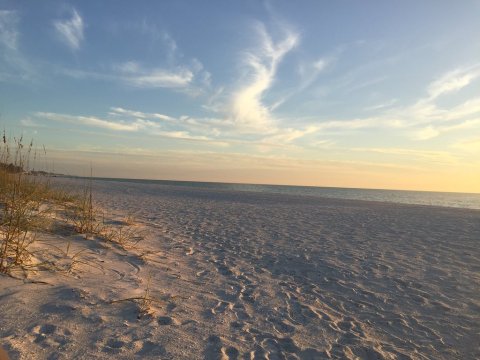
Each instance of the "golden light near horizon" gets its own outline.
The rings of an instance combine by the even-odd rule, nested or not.
[[[120,153],[109,154],[92,152],[49,151],[50,171],[89,177],[91,169],[89,164],[93,164],[93,176],[104,177],[198,181],[212,181],[232,183],[295,185],[360,188],[435,191],[480,193],[480,172],[476,167],[463,164],[452,164],[448,166],[426,167],[424,163],[405,162],[401,164],[349,161],[280,159],[259,156],[231,155],[221,155],[213,153],[182,153],[170,152],[160,155],[148,154],[136,155]],[[77,159],[72,164],[72,158]]]

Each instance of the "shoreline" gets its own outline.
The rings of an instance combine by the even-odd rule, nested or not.
[[[298,196],[313,197],[319,199],[336,199],[352,201],[363,201],[379,203],[413,205],[476,210],[480,210],[480,193],[445,192],[412,190],[378,189],[356,188],[326,187],[285,185],[250,184],[234,183],[206,182],[165,180],[133,179],[120,178],[84,177],[61,175],[57,177],[60,179],[76,181],[83,181],[112,182],[122,184],[136,184],[166,186],[176,188],[208,190],[223,192],[234,192],[260,194],[272,194],[284,196]],[[433,203],[424,203],[425,199],[417,200],[408,197],[408,194],[431,196],[432,194],[437,196]],[[306,192],[273,191],[272,188],[280,189],[284,188],[297,189],[305,189],[316,190],[316,193]],[[359,192],[356,196],[347,196],[338,194],[321,193],[322,190],[330,191],[349,192]],[[447,196],[456,197],[456,199],[446,203],[438,198],[440,196]],[[461,205],[457,203],[462,196],[470,197],[470,201]],[[388,200],[389,196],[393,194],[402,194],[406,195],[403,199],[398,197],[393,200]],[[363,197],[359,197],[359,193],[363,193]],[[380,194],[384,194],[383,198],[379,198]],[[452,201],[458,201],[453,205]]]
[[[136,220],[132,226],[147,233],[137,249],[125,250],[98,240],[85,240],[81,235],[51,234],[45,239],[64,249],[70,243],[71,254],[81,251],[82,263],[77,263],[73,272],[65,275],[47,272],[31,277],[48,284],[21,282],[1,276],[0,308],[6,309],[0,329],[0,340],[13,359],[44,358],[168,358],[183,359],[288,357],[301,359],[348,358],[475,358],[480,352],[474,345],[480,322],[478,291],[480,281],[475,262],[480,256],[476,239],[480,238],[480,213],[476,210],[344,200],[236,193],[122,183],[118,187],[95,181],[94,198],[108,213],[107,221],[118,224],[131,214]],[[145,298],[146,291],[150,300],[150,312],[138,319],[141,304],[132,298]]]

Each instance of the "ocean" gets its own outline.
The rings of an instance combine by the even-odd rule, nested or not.
[[[183,181],[165,180],[156,180],[108,178],[93,178],[99,180],[136,183],[155,184],[169,186],[218,190],[243,191],[265,193],[312,196],[328,198],[374,201],[407,204],[475,209],[480,209],[480,194],[474,193],[437,192],[373,189],[345,188],[305,186],[275,185],[247,184],[208,182]]]

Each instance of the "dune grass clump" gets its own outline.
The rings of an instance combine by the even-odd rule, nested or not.
[[[122,224],[117,224],[114,226],[105,222],[105,217],[100,208],[95,205],[92,193],[92,186],[91,181],[83,187],[83,192],[74,197],[67,209],[67,219],[73,226],[76,233],[84,234],[86,238],[91,238],[96,237],[104,241],[114,243],[125,249],[134,247],[144,238],[144,234],[133,227],[134,223],[133,217],[129,216]]]
[[[124,226],[115,226],[117,227],[106,226],[103,230],[101,234],[102,238],[106,241],[114,243],[118,245],[124,249],[128,249],[135,248],[139,242],[143,240],[146,234],[133,227],[133,225],[128,224]]]
[[[76,233],[84,234],[86,238],[96,238],[119,245],[123,249],[133,248],[144,237],[134,225],[133,217],[128,217],[121,225],[106,224],[103,212],[94,203],[92,191],[92,176],[80,194],[51,186],[47,172],[33,170],[40,155],[46,155],[46,151],[39,155],[31,142],[25,146],[23,137],[8,139],[4,132],[3,136],[0,142],[0,273],[7,274],[13,276],[13,272],[19,270],[26,276],[28,270],[56,269],[55,264],[47,262],[42,264],[36,260],[31,249],[39,233],[48,230],[51,224],[61,223],[72,228]],[[70,272],[74,266],[82,262],[81,257],[82,251],[72,254],[68,245],[66,252],[60,251],[65,259],[70,260],[61,268]]]
[[[48,193],[48,182],[35,176],[28,175],[31,158],[36,159],[37,155],[33,148],[33,142],[26,146],[23,142],[23,138],[14,138],[11,142],[4,133],[0,147],[0,273],[10,273],[12,269],[17,267],[24,268],[28,267],[31,256],[29,247],[35,240],[37,230],[44,225],[44,213],[48,209],[41,207]]]
[[[98,208],[94,206],[93,199],[91,181],[88,186],[84,186],[83,192],[74,198],[71,204],[68,208],[67,217],[74,227],[74,229],[77,233],[84,234],[88,237],[101,234],[103,230],[103,219]]]
[[[125,302],[132,302],[136,304],[138,313],[137,314],[137,319],[142,319],[143,317],[147,317],[153,313],[153,304],[156,303],[160,305],[164,305],[165,301],[156,298],[151,295],[150,290],[151,274],[149,274],[146,286],[142,295],[138,296],[109,301],[109,304],[113,304]]]

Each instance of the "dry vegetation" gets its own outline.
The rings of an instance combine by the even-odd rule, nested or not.
[[[72,253],[69,247],[64,251],[54,244],[48,244],[54,249],[58,250],[59,256],[70,261],[61,265],[51,261],[44,262],[36,260],[32,248],[34,243],[41,233],[49,231],[52,223],[61,223],[62,227],[73,229],[76,233],[83,234],[86,239],[96,239],[116,244],[125,249],[136,246],[143,236],[134,228],[132,218],[127,222],[113,225],[106,223],[104,213],[94,204],[91,180],[77,193],[58,189],[51,184],[49,176],[45,176],[44,172],[33,171],[40,157],[45,156],[45,149],[40,154],[35,150],[32,142],[25,146],[22,137],[10,139],[4,133],[0,147],[0,273],[11,275],[15,272],[21,271],[26,276],[29,270],[65,270],[70,272],[76,264],[80,263],[82,252]]]
[[[0,272],[8,274],[13,267],[28,267],[30,256],[29,247],[35,240],[36,232],[41,225],[45,207],[41,206],[46,199],[48,184],[35,177],[29,176],[22,170],[29,167],[29,162],[32,155],[33,143],[25,147],[22,138],[13,138],[13,148],[4,133],[0,151],[0,204],[1,208],[0,219]],[[34,159],[37,153],[33,153]]]

